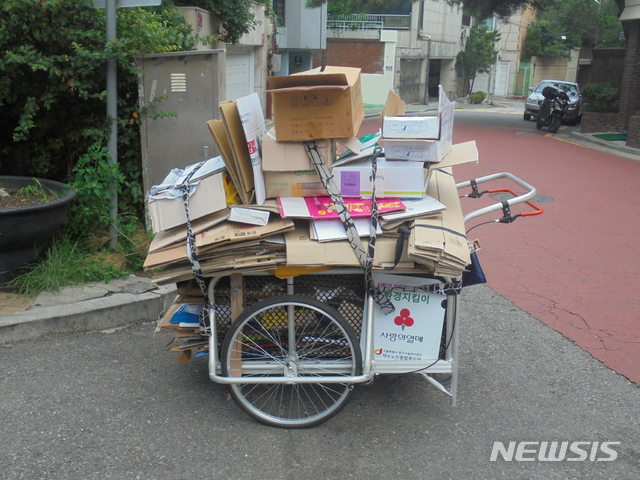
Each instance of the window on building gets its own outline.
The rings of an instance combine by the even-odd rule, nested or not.
[[[367,13],[383,14],[392,15],[411,15],[411,0],[399,0],[396,4],[379,9],[373,9],[376,11],[366,12]]]
[[[496,18],[492,17],[484,20],[479,24],[479,27],[483,27],[487,28],[488,31],[494,31],[496,28],[495,19]]]
[[[273,8],[275,13],[277,17],[277,24],[281,26],[285,26],[285,0],[273,0]]]

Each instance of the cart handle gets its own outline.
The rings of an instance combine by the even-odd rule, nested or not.
[[[476,179],[474,179],[459,183],[456,186],[458,190],[469,187],[473,188],[474,192],[466,196],[477,198],[485,193],[490,193],[507,192],[513,194],[514,198],[487,206],[471,212],[464,216],[465,223],[474,218],[488,214],[501,209],[505,212],[505,223],[515,220],[507,213],[510,207],[516,204],[525,202],[535,211],[519,214],[519,216],[524,216],[539,215],[545,211],[530,201],[537,193],[535,188],[509,172],[503,172],[501,173],[492,174]],[[509,189],[497,189],[479,193],[476,185],[501,178],[505,178],[512,181],[526,190],[526,193],[519,195]]]
[[[523,217],[528,216],[540,215],[545,211],[539,206],[530,201],[526,200],[524,202],[534,210],[532,211],[520,213],[518,215]],[[497,193],[509,193],[514,197],[520,197],[521,195],[508,188],[502,188],[489,190],[486,192],[490,194]]]

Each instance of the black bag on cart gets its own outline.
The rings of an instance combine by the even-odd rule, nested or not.
[[[477,252],[473,251],[475,252],[471,252],[470,257],[471,263],[466,271],[463,272],[462,281],[462,286],[464,287],[487,282],[485,275],[480,264],[477,256]]]

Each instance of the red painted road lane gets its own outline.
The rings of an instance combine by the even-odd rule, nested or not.
[[[514,174],[537,188],[538,194],[550,197],[554,200],[540,205],[546,210],[543,215],[517,219],[513,224],[492,224],[480,226],[469,233],[469,239],[479,238],[482,246],[479,257],[490,287],[525,311],[564,335],[615,371],[640,385],[640,163],[544,135],[518,134],[518,128],[502,128],[456,123],[454,127],[454,143],[476,140],[480,158],[478,165],[455,166],[454,174],[458,182],[504,171]],[[462,199],[463,207],[466,212],[491,203],[492,199],[486,195],[480,199]],[[520,186],[502,182],[489,185],[484,189],[506,187],[521,193]],[[470,222],[469,228],[479,222],[499,218],[500,212]]]

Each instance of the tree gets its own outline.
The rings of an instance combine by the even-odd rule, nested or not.
[[[617,6],[614,0],[604,0],[599,4],[591,0],[557,0],[553,8],[538,15],[538,20],[532,23],[528,30],[522,57],[527,59],[533,55],[559,58],[565,55],[569,48],[584,47],[590,48],[599,47],[623,47],[626,43],[619,37],[624,28],[617,16]]]
[[[222,32],[218,40],[232,44],[238,43],[241,36],[254,28],[256,24],[255,18],[250,11],[252,0],[172,0],[176,6],[196,6],[210,11],[221,23]]]
[[[463,88],[462,95],[465,96],[471,93],[473,89],[473,85],[477,74],[488,72],[495,62],[498,51],[495,47],[496,42],[500,41],[500,33],[497,31],[490,31],[485,27],[472,27],[466,42],[465,48],[459,52],[456,58],[456,66],[463,83]]]
[[[118,161],[122,175],[119,198],[121,211],[134,212],[142,219],[143,203],[139,126],[141,114],[138,103],[138,70],[133,62],[136,54],[194,48],[195,40],[190,33],[190,27],[174,8],[142,9],[117,9],[118,40],[106,46],[105,11],[93,8],[91,0],[6,0],[0,6],[0,119],[0,167],[4,174],[34,176],[65,182],[74,181],[76,163],[93,145],[104,146],[109,132],[105,106],[106,60],[111,54],[118,64]],[[103,159],[96,155],[94,167]]]
[[[507,18],[516,11],[529,6],[540,12],[548,10],[555,4],[555,0],[446,0],[451,5],[456,5],[461,6],[472,15],[480,19],[488,18],[494,15],[503,18]],[[625,6],[625,0],[614,0],[618,9],[617,16],[619,17]]]

